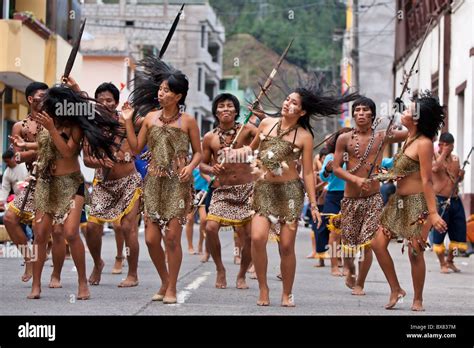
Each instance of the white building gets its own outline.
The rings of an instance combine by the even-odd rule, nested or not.
[[[142,0],[118,0],[113,3],[103,3],[99,0],[86,0],[83,9],[83,16],[87,18],[86,32],[91,35],[91,40],[84,41],[81,49],[85,57],[84,64],[84,71],[95,71],[91,76],[91,85],[83,88],[91,93],[96,86],[97,81],[113,81],[127,84],[133,74],[133,63],[150,53],[158,54],[168,32],[182,4],[182,1]],[[211,101],[217,94],[222,73],[222,55],[225,38],[225,30],[213,10],[206,1],[202,0],[186,1],[183,15],[163,59],[184,72],[189,79],[190,87],[186,101],[187,112],[196,117],[202,134],[210,130],[214,121],[211,111]],[[111,56],[123,58],[122,63],[116,60],[114,64],[116,75],[110,76],[112,66],[107,68],[103,60],[110,61]],[[130,92],[125,88],[124,97]],[[88,69],[88,64],[92,64],[92,68]],[[105,67],[97,70],[97,66]]]
[[[463,161],[473,145],[472,133],[474,126],[474,91],[473,87],[474,77],[474,0],[413,0],[407,1],[397,1],[397,10],[400,15],[396,25],[396,38],[394,70],[394,95],[399,95],[404,72],[409,70],[419,49],[420,42],[429,21],[429,15],[434,14],[436,19],[423,46],[419,60],[416,65],[418,72],[411,78],[409,86],[414,95],[425,89],[431,90],[439,96],[440,102],[448,107],[448,116],[444,130],[453,134],[455,139],[455,152]],[[466,213],[471,215],[474,211],[474,171],[471,165],[467,165],[465,178],[461,186]]]

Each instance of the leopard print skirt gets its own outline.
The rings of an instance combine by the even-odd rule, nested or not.
[[[108,222],[120,221],[122,217],[130,212],[135,204],[140,198],[142,194],[142,180],[139,172],[134,172],[123,178],[97,182],[93,187],[91,203],[88,220],[90,222],[101,224]]]
[[[362,247],[369,246],[371,241],[375,236],[379,225],[383,207],[383,201],[380,193],[377,193],[368,197],[344,197],[341,201],[341,218],[342,240],[343,247],[346,249],[358,249]]]
[[[35,188],[36,184],[34,180],[29,181],[29,185],[32,185],[29,193],[27,199],[23,212],[21,214],[21,207],[24,201],[28,187],[25,187],[20,193],[16,195],[13,201],[9,204],[8,208],[12,210],[20,219],[21,223],[27,224],[31,224],[33,222],[35,209],[34,201],[35,193]]]
[[[207,218],[208,221],[215,221],[224,226],[240,226],[244,225],[251,220],[253,213],[251,206],[251,197],[253,189],[253,183],[245,183],[247,184],[233,185],[227,185],[216,188],[213,193]]]

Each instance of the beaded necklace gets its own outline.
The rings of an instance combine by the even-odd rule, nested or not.
[[[366,161],[369,155],[375,141],[375,131],[372,130],[371,139],[370,137],[369,143],[367,146],[365,153],[361,156],[359,151],[360,149],[360,145],[359,141],[358,136],[359,131],[353,129],[353,132],[352,139],[354,139],[356,143],[354,150],[356,156],[359,161],[359,163],[353,168],[347,171],[352,174],[354,173],[362,167],[362,165],[366,163],[370,167],[371,163]]]

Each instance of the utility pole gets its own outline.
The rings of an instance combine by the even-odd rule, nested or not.
[[[352,0],[353,25],[352,32],[352,38],[353,42],[351,56],[352,56],[354,69],[353,74],[354,81],[353,82],[353,86],[358,90],[360,86],[359,73],[359,27],[359,0]]]

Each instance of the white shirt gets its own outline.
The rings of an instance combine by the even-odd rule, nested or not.
[[[26,166],[24,163],[20,163],[13,168],[7,167],[4,173],[3,172],[2,183],[0,193],[0,202],[5,202],[12,188],[15,194],[15,195],[21,192],[17,185],[18,182],[23,181],[27,178],[29,174]]]

